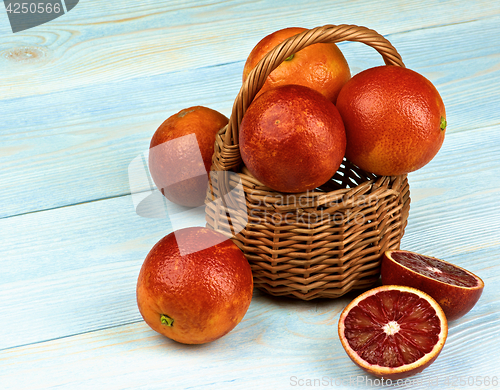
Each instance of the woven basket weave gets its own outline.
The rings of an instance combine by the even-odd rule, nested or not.
[[[304,300],[339,297],[352,290],[368,288],[376,282],[379,276],[380,257],[385,250],[398,248],[406,226],[410,203],[409,188],[406,175],[391,177],[381,177],[361,170],[345,159],[338,171],[330,180],[318,189],[301,194],[279,193],[263,185],[242,164],[238,142],[238,129],[244,114],[269,74],[286,58],[307,46],[316,43],[351,41],[362,42],[378,51],[386,64],[404,67],[401,57],[390,42],[373,30],[353,25],[328,25],[305,31],[284,41],[265,56],[247,78],[235,100],[229,123],[217,134],[210,183],[206,201],[206,225],[229,236],[245,254],[252,268],[255,287],[272,295],[295,297]]]

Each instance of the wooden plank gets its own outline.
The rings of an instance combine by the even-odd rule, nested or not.
[[[130,193],[126,169],[133,159],[148,148],[150,138],[160,123],[169,116],[183,108],[198,104],[214,108],[229,116],[233,102],[241,84],[240,77],[243,65],[242,61],[214,67],[202,68],[133,79],[122,82],[115,81],[36,96],[2,100],[3,121],[0,132],[0,163],[4,169],[0,170],[0,198],[2,202],[0,217],[4,217]],[[496,111],[489,108],[500,106],[500,97],[497,92],[500,85],[500,34],[497,34],[500,18],[492,18],[464,24],[395,34],[391,37],[410,67],[421,72],[435,82],[447,106],[449,127],[448,134],[473,128],[489,126],[497,122]],[[380,64],[381,58],[375,51],[358,44],[347,43],[343,48],[355,71]],[[445,56],[425,54],[442,51]],[[422,172],[428,172],[427,166]]]
[[[491,262],[500,260],[500,255],[494,255],[492,259],[475,259],[470,256],[470,250],[477,251],[500,244],[499,229],[500,205],[497,201],[500,194],[500,161],[497,157],[500,153],[500,145],[495,136],[499,129],[498,125],[483,129],[449,134],[437,156],[423,169],[409,174],[410,192],[415,189],[424,194],[434,195],[422,200],[414,207],[410,206],[410,218],[403,241],[408,249],[419,250],[438,257],[443,257],[467,268],[473,264],[478,269],[489,266]],[[450,240],[450,227],[454,235]]]
[[[157,77],[130,81],[126,85],[115,82],[103,85],[52,94],[48,97],[31,97],[3,102],[4,118],[0,135],[0,163],[4,169],[0,170],[0,196],[2,200],[1,217],[121,195],[130,193],[127,169],[133,159],[148,149],[150,140],[157,127],[169,116],[183,108],[195,105],[204,105],[226,113],[231,110],[232,102],[227,96],[235,96],[240,86],[236,78],[226,77],[227,73],[234,76],[241,70],[232,64],[225,66],[178,73],[173,77]],[[198,89],[201,84],[204,88]]]
[[[2,331],[0,335],[0,348],[40,341],[82,332],[139,320],[135,302],[135,284],[140,265],[155,242],[171,231],[170,221],[166,219],[153,219],[143,218],[135,214],[131,196],[99,201],[1,220],[2,242],[0,304],[0,317],[2,321]]]
[[[316,1],[313,6],[305,7],[302,1],[277,0],[272,2],[253,3],[247,0],[230,1],[178,1],[160,2],[149,0],[138,4],[116,3],[99,3],[81,2],[69,13],[47,24],[13,35],[5,17],[0,26],[0,48],[3,70],[0,76],[0,95],[4,99],[42,94],[112,81],[123,81],[143,76],[151,76],[203,66],[211,66],[242,60],[260,38],[277,29],[299,24],[309,28],[321,25],[343,23],[365,25],[387,34],[484,19],[499,14],[498,3],[482,1],[464,3],[456,0],[444,3],[431,0],[410,3],[403,1],[391,2],[381,11],[379,2],[374,0],[363,2],[362,6],[355,2],[332,3],[326,0]]]
[[[306,381],[322,381],[323,388],[374,388],[366,382],[373,379],[355,366],[344,352],[337,335],[337,325],[340,312],[353,295],[334,300],[304,302],[271,297],[256,292],[248,312],[241,323],[229,334],[213,343],[197,346],[188,346],[171,341],[150,330],[145,323],[141,322],[31,345],[0,351],[0,382],[5,390],[44,389],[56,387],[79,389],[97,388],[116,389],[162,389],[166,387],[202,389],[239,389],[258,388],[287,389],[291,387],[308,388]],[[442,352],[436,361],[421,374],[411,377],[404,388],[425,389],[437,382],[436,388],[457,388],[445,385],[446,381],[472,378],[498,377],[497,362],[500,357],[500,342],[497,336],[500,330],[496,293],[491,288],[486,290],[478,306],[459,322],[450,323],[449,336]],[[471,386],[471,388],[491,388],[488,386]]]
[[[0,262],[0,316],[3,322],[0,338],[0,349],[86,332],[136,321],[140,318],[135,306],[135,282],[140,265],[153,244],[173,229],[167,219],[143,218],[136,214],[131,195],[1,219],[0,226],[3,247]],[[402,244],[404,248],[444,258],[478,273],[490,286],[494,286],[500,276],[498,231],[500,227],[500,206],[497,201],[499,192],[498,181],[490,180],[500,176],[500,164],[491,155],[497,155],[500,142],[499,125],[488,129],[476,130],[473,141],[464,146],[464,140],[471,140],[467,132],[450,134],[441,151],[431,165],[430,174],[415,172],[410,178],[410,186],[415,188],[421,199],[412,203],[407,231]],[[183,223],[204,225],[204,218],[201,212]],[[440,165],[449,172],[449,161],[454,162],[454,174],[441,175]],[[487,139],[488,151],[476,154],[469,151],[484,145]],[[18,308],[29,308],[28,312]],[[182,214],[175,217],[182,219]]]

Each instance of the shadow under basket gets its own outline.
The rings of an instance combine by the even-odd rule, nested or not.
[[[406,227],[410,204],[409,186],[406,175],[387,177],[365,172],[345,159],[336,174],[326,183],[313,191],[297,194],[275,192],[258,181],[241,162],[238,143],[238,128],[246,110],[269,74],[286,58],[310,44],[342,41],[346,40],[362,42],[377,49],[387,65],[404,66],[399,54],[387,40],[374,31],[360,26],[344,25],[336,26],[329,25],[305,31],[286,40],[268,53],[250,74],[236,98],[228,125],[220,130],[216,138],[212,169],[206,201],[206,226],[229,236],[244,253],[252,268],[255,288],[275,296],[285,296],[308,300],[319,298],[337,298],[354,289],[365,289],[375,284],[380,276],[380,259],[385,250],[398,249]]]

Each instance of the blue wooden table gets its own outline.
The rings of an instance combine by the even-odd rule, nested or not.
[[[393,388],[498,388],[500,379],[500,202],[500,2],[417,0],[384,2],[368,1],[229,0],[112,2],[81,0],[72,11],[43,25],[13,34],[4,8],[0,7],[0,389],[189,389],[384,388],[357,368],[346,355],[337,336],[338,315],[353,296],[308,302],[272,297],[256,291],[246,317],[231,333],[216,342],[198,346],[184,346],[158,335],[143,322],[135,302],[135,287],[140,266],[152,245],[173,229],[171,217],[152,218],[136,213],[129,175],[130,164],[148,149],[150,138],[161,122],[181,109],[195,105],[209,106],[229,116],[234,99],[240,87],[243,64],[251,49],[262,37],[280,28],[295,26],[310,28],[326,24],[358,24],[374,29],[392,41],[408,67],[428,77],[441,93],[447,109],[448,129],[443,147],[431,164],[409,175],[412,203],[402,248],[438,257],[465,267],[484,279],[486,287],[478,304],[465,317],[450,323],[448,339],[440,356],[430,368]],[[339,44],[354,72],[383,63],[379,54],[365,45],[350,42]],[[195,213],[186,223],[203,224],[203,216]]]

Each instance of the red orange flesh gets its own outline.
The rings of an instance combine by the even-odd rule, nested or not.
[[[364,370],[378,377],[389,379],[398,379],[407,377],[422,371],[436,359],[445,343],[448,331],[447,320],[442,310],[433,298],[423,292],[409,287],[392,285],[374,288],[362,294],[353,300],[343,311],[339,320],[339,337],[344,348],[351,359]]]
[[[425,292],[434,298],[441,306],[447,317],[448,321],[453,321],[463,316],[473,308],[481,296],[485,283],[476,275],[465,269],[443,260],[413,252],[401,250],[386,251],[382,257],[381,268],[381,278],[383,284],[399,284],[413,287]]]

